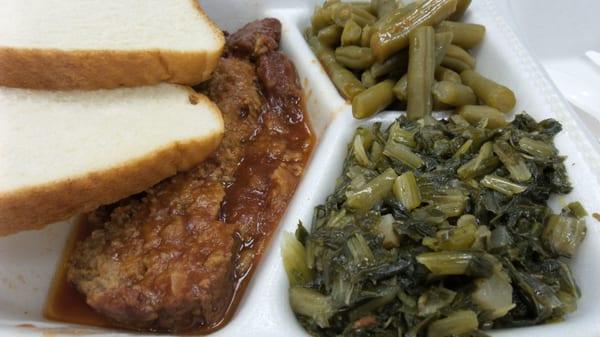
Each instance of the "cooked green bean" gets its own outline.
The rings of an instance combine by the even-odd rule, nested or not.
[[[334,25],[330,25],[320,30],[317,34],[319,41],[325,46],[330,48],[334,48],[339,45],[342,34],[343,29],[335,24]]]
[[[377,17],[381,18],[390,13],[398,7],[398,3],[394,0],[378,0],[377,3],[376,13]]]
[[[392,103],[394,99],[394,94],[392,90],[394,85],[394,80],[385,80],[367,89],[354,97],[352,101],[352,109],[354,117],[360,119],[368,117],[382,110]]]
[[[432,110],[432,98],[431,91],[434,79],[435,61],[435,46],[434,29],[429,26],[422,26],[413,30],[410,35],[409,62],[407,77],[407,117],[411,120],[416,120],[430,114]]]
[[[377,82],[375,78],[372,75],[370,71],[371,70],[365,70],[361,75],[361,81],[363,85],[365,88],[369,88],[377,84]]]
[[[475,68],[475,64],[476,62],[474,57],[465,50],[457,45],[452,44],[447,47],[446,54],[446,56],[460,60],[469,65],[470,68]]]
[[[407,15],[389,25],[384,25],[379,28],[378,32],[373,35],[371,39],[371,47],[378,60],[383,60],[408,46],[409,42],[409,35],[411,31],[420,26],[435,25],[446,19],[456,8],[457,0],[427,0],[419,5]]]
[[[472,48],[479,44],[483,40],[485,33],[485,26],[477,24],[467,23],[463,23],[448,21],[443,21],[438,25],[437,30],[439,32],[451,32],[454,34],[453,43],[454,44],[466,49]]]
[[[374,62],[374,58],[370,49],[370,48],[354,46],[347,46],[345,47],[338,47],[335,52],[336,61],[342,65],[348,68],[353,69],[357,69],[361,70],[369,68]]]
[[[443,111],[450,110],[452,106],[441,101],[435,96],[433,96],[432,99],[432,110],[435,111]]]
[[[408,78],[406,74],[405,74],[398,80],[393,89],[394,94],[398,100],[402,101],[406,101],[407,94]]]
[[[454,35],[450,32],[443,32],[441,33],[435,33],[435,57],[436,63],[435,61],[436,67],[440,65],[445,55],[446,55],[447,49],[451,44]]]
[[[381,62],[377,61],[371,67],[371,72],[374,77],[378,78],[384,76],[384,75],[399,76],[405,73],[408,66],[409,56],[407,52],[401,52]]]
[[[439,81],[448,81],[460,84],[462,84],[462,81],[460,75],[456,72],[450,69],[446,68],[442,66],[438,66],[435,71],[435,79]]]
[[[470,123],[475,125],[482,122],[486,119],[486,127],[492,129],[505,127],[508,123],[505,118],[504,114],[498,110],[492,107],[481,105],[466,105],[457,109],[456,113],[458,113],[465,119]]]
[[[372,25],[367,25],[362,28],[361,33],[360,46],[365,47],[370,47],[370,39],[375,29]]]
[[[453,70],[459,73],[461,73],[466,70],[470,70],[472,69],[468,64],[461,60],[446,55],[443,59],[441,65],[448,68]]]
[[[342,66],[335,60],[335,56],[333,51],[320,43],[320,42],[316,36],[311,36],[308,41],[311,48],[336,87],[345,98],[351,99],[359,93],[365,90],[361,83],[352,72]]]
[[[470,87],[460,84],[448,81],[439,81],[441,82],[436,82],[433,86],[432,92],[435,98],[441,102],[456,107],[466,105],[473,105],[477,103],[477,98]]]
[[[319,6],[315,8],[311,21],[312,28],[316,31],[318,31],[325,27],[330,26],[328,25],[334,24],[333,16],[333,12],[341,8],[346,5],[339,3],[332,4],[328,6],[326,2],[323,7]]]
[[[341,36],[341,45],[343,46],[358,45],[360,42],[362,31],[361,27],[353,20],[348,20],[344,26]]]
[[[371,7],[371,3],[369,2],[354,1],[352,2],[347,2],[351,5],[358,8],[365,10],[371,14],[373,15],[377,15],[376,11],[373,11]]]
[[[460,20],[468,8],[471,3],[471,0],[458,0],[457,3],[456,11],[448,18],[453,21],[457,21]]]
[[[339,25],[343,27],[348,20],[353,20],[361,27],[366,26],[364,25],[375,23],[376,17],[371,14],[366,10],[359,7],[356,7],[349,4],[344,4],[344,6],[332,12],[332,17],[334,22]]]
[[[509,112],[516,106],[516,99],[514,94],[510,89],[487,78],[472,70],[466,70],[461,73],[461,78],[464,84],[470,86],[478,97],[486,104],[503,112]]]
[[[417,2],[413,2],[405,6],[401,6],[392,11],[386,15],[379,17],[377,21],[373,25],[378,31],[382,27],[388,26],[401,19],[417,8]]]

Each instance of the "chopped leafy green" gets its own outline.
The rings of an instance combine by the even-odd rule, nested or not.
[[[588,214],[580,203],[572,202],[556,215],[548,205],[548,199],[554,194],[565,194],[572,190],[564,163],[553,143],[553,138],[562,128],[554,119],[537,122],[527,114],[522,114],[502,129],[486,129],[485,123],[474,127],[458,115],[439,121],[432,119],[410,121],[402,116],[385,129],[379,123],[358,129],[349,147],[342,174],[337,181],[336,188],[323,204],[316,207],[310,232],[300,225],[295,237],[285,236],[283,257],[290,284],[290,303],[300,323],[314,336],[371,336],[434,337],[447,335],[485,337],[485,330],[498,327],[514,327],[555,321],[575,310],[581,293],[566,261],[575,254],[586,233],[584,218]]]

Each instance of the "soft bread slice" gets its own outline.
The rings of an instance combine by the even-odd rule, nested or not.
[[[0,236],[24,230],[40,228],[45,225],[123,198],[142,191],[163,179],[190,168],[204,159],[217,147],[222,137],[224,126],[220,110],[209,99],[187,87],[169,84],[162,84],[153,86],[92,91],[68,91],[58,92],[5,88],[0,88]]]
[[[108,1],[86,0],[1,0],[0,5],[0,85],[11,87],[41,89],[95,89],[147,85],[165,82],[193,85],[207,79],[215,67],[224,45],[223,33],[205,14],[196,0],[128,0]]]

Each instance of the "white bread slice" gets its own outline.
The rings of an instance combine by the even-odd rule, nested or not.
[[[92,210],[101,205],[110,203],[139,192],[180,171],[189,169],[207,157],[219,145],[224,129],[223,119],[217,106],[204,96],[194,92],[191,88],[172,84],[161,84],[153,86],[92,91],[41,91],[22,89],[0,88],[0,236],[24,230],[40,228],[47,224],[70,217],[78,213]]]
[[[0,5],[0,85],[11,87],[41,89],[95,89],[147,85],[165,82],[193,85],[207,79],[217,64],[224,45],[223,33],[206,15],[196,0],[127,0],[109,1],[87,0],[1,0]]]

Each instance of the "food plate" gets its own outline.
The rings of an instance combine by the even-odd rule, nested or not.
[[[268,1],[204,0],[203,4],[209,15],[226,30],[232,30],[253,19],[271,16],[280,19],[283,25],[282,47],[295,62],[305,91],[307,106],[318,143],[304,177],[271,245],[248,288],[232,321],[213,336],[242,336],[251,334],[257,336],[308,336],[295,319],[289,307],[287,295],[288,285],[280,256],[281,236],[283,231],[294,231],[299,219],[308,225],[312,216],[313,207],[324,200],[333,189],[346,153],[346,146],[358,125],[377,121],[390,122],[398,116],[398,112],[386,112],[366,121],[353,120],[350,106],[340,96],[303,39],[302,30],[306,27],[314,5],[321,1]],[[557,136],[556,145],[562,153],[568,155],[566,164],[575,189],[567,198],[554,198],[550,204],[557,210],[571,200],[580,200],[591,213],[600,211],[600,200],[596,196],[600,186],[600,158],[583,132],[576,116],[497,10],[494,0],[474,0],[464,20],[484,24],[487,28],[487,36],[482,46],[475,50],[478,61],[478,70],[513,89],[517,94],[518,104],[515,111],[526,111],[537,119],[553,117],[563,123],[564,131]],[[44,319],[42,312],[48,288],[72,226],[73,222],[63,222],[49,226],[41,231],[26,232],[0,239],[0,335],[14,336],[63,335],[125,336],[138,334],[53,322]],[[542,326],[505,330],[492,331],[491,336],[597,336],[600,329],[600,307],[596,302],[600,295],[600,289],[595,282],[600,276],[600,266],[595,259],[600,253],[600,223],[588,216],[588,235],[575,258],[572,267],[583,294],[577,311],[567,317],[566,321]]]

